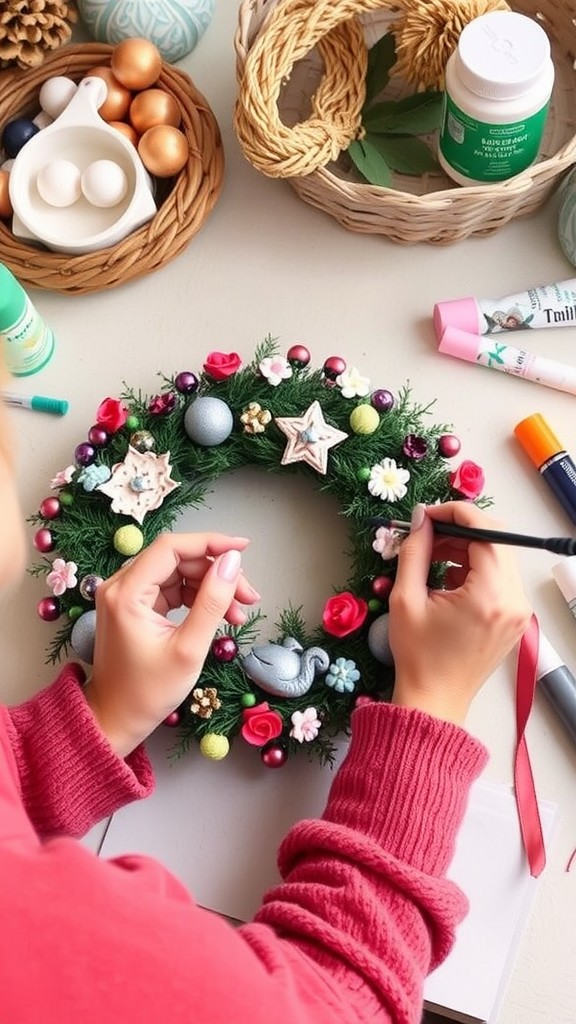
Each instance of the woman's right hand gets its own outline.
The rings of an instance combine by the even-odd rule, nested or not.
[[[395,664],[395,682],[393,703],[422,710],[442,719],[462,724],[472,700],[483,684],[520,639],[529,622],[531,612],[521,581],[516,556],[509,546],[453,538],[433,533],[433,520],[458,523],[469,527],[503,528],[472,503],[461,501],[427,507],[415,506],[411,533],[401,544],[395,583],[391,594],[389,640]],[[447,572],[446,589],[428,589],[427,580],[432,560],[456,563]]]

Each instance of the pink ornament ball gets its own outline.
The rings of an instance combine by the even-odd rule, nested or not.
[[[375,597],[382,601],[387,599],[391,592],[393,585],[393,581],[390,577],[384,576],[379,576],[372,579],[371,590]]]
[[[107,430],[99,424],[94,424],[90,429],[88,433],[88,440],[91,445],[95,447],[102,447],[107,444],[110,436]]]
[[[40,553],[47,553],[52,551],[55,546],[54,538],[50,530],[46,528],[41,528],[34,534],[33,541],[34,546]]]
[[[440,455],[445,458],[451,458],[458,454],[461,448],[461,443],[458,437],[452,434],[446,434],[441,436],[438,442],[438,450]]]
[[[41,516],[45,519],[51,520],[58,518],[62,511],[62,507],[59,499],[53,496],[47,496],[41,503],[39,511]]]
[[[274,743],[263,748],[261,752],[261,758],[264,765],[269,768],[280,768],[286,763],[288,756],[286,749],[282,744]]]
[[[325,362],[323,366],[323,371],[326,378],[333,381],[346,370],[346,363],[343,358],[336,356],[330,356]]]
[[[226,663],[232,661],[236,656],[238,652],[238,646],[235,640],[230,636],[222,636],[215,638],[212,644],[212,652],[216,660],[222,663]]]
[[[309,350],[303,345],[299,344],[295,344],[288,350],[287,355],[288,362],[298,368],[304,368],[309,364],[311,357]]]
[[[45,597],[38,602],[37,609],[38,614],[41,619],[46,622],[51,622],[57,620],[61,614],[60,603],[55,597]]]

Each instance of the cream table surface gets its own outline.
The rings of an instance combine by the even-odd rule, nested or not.
[[[402,247],[381,238],[350,234],[331,219],[303,204],[286,184],[261,178],[244,160],[230,126],[235,93],[233,39],[236,22],[235,4],[219,2],[212,24],[197,49],[180,63],[212,105],[222,129],[227,160],[225,186],[216,210],[182,256],[155,274],[107,292],[77,298],[37,291],[33,298],[59,337],[53,361],[33,379],[14,383],[15,390],[69,398],[71,411],[62,420],[18,410],[12,414],[18,437],[20,489],[26,515],[36,509],[54,472],[69,463],[75,444],[82,440],[102,396],[118,394],[124,380],[148,393],[156,389],[157,373],[198,368],[209,349],[236,350],[247,360],[267,333],[277,336],[284,350],[298,340],[308,345],[315,366],[337,353],[371,377],[374,386],[396,389],[408,380],[418,401],[436,400],[433,420],[452,423],[462,442],[462,455],[483,464],[496,513],[511,529],[545,535],[568,535],[572,524],[511,436],[518,420],[540,410],[569,449],[576,453],[576,398],[438,355],[430,316],[435,301],[472,294],[497,297],[576,275],[556,244],[554,199],[535,216],[514,222],[490,237],[472,239],[446,247]],[[575,969],[576,873],[564,870],[576,840],[576,751],[544,698],[538,695],[527,733],[539,796],[559,804],[560,822],[498,1024],[568,1024],[576,1019],[576,973]],[[273,481],[245,473],[220,482],[214,501],[181,528],[231,525],[255,538],[245,566],[264,596],[263,609],[271,616],[291,598],[317,619],[325,592],[345,578],[344,535],[333,505],[305,488],[279,492]],[[4,604],[0,624],[3,654],[2,699],[12,702],[26,697],[53,677],[44,655],[51,628],[35,615],[36,602],[46,593],[43,583],[28,576]],[[511,782],[514,733],[513,661],[499,670],[478,697],[470,716],[469,729],[487,744],[491,756],[487,777]],[[545,552],[521,551],[525,584],[546,635],[576,674],[576,624],[550,575],[556,557]],[[576,364],[576,330],[568,328],[516,336],[538,353]],[[214,771],[215,800],[225,767]],[[270,550],[277,552],[276,571],[270,572]]]

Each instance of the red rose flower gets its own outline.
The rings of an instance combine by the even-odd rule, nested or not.
[[[322,620],[323,627],[327,633],[337,637],[344,637],[360,628],[365,621],[368,611],[368,603],[350,592],[342,592],[328,599],[324,608]]]
[[[222,381],[233,375],[241,368],[242,364],[240,356],[236,352],[226,353],[214,351],[209,353],[203,366],[204,372],[217,381]]]
[[[241,733],[243,737],[249,744],[260,747],[265,745],[269,741],[279,736],[283,729],[283,721],[279,713],[269,707],[268,702],[263,702],[253,707],[244,709],[242,714],[243,724],[241,728]]]
[[[98,408],[96,415],[96,421],[98,425],[102,426],[111,433],[117,432],[125,423],[129,413],[120,400],[108,397],[102,401]]]
[[[458,468],[449,474],[449,481],[452,489],[464,497],[470,499],[478,497],[484,488],[485,480],[483,469],[471,460],[464,460]]]

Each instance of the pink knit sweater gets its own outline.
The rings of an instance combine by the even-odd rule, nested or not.
[[[103,862],[73,839],[123,804],[149,793],[154,782],[147,756],[141,748],[125,761],[117,758],[98,729],[83,698],[79,666],[67,666],[54,685],[20,707],[0,709],[0,1015],[2,1024],[270,1024],[274,1019],[291,1024],[419,1023],[424,975],[448,953],[467,901],[445,877],[470,785],[487,760],[484,748],[464,731],[420,713],[383,704],[367,704],[354,712],[350,751],[333,784],[323,819],[296,824],[283,843],[278,858],[284,882],[268,894],[254,922],[235,930],[213,914],[199,909],[183,886],[154,860],[135,855]]]

